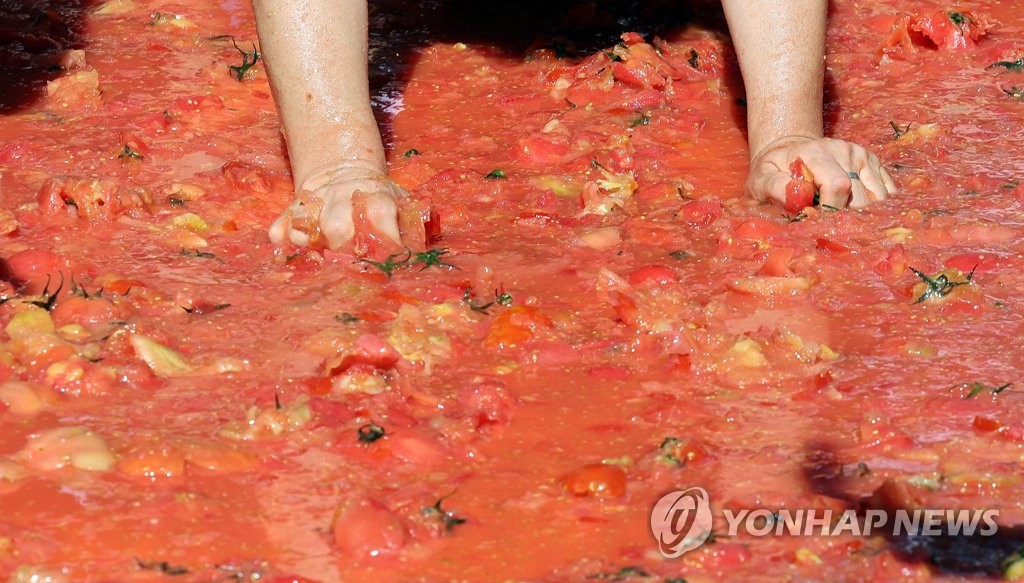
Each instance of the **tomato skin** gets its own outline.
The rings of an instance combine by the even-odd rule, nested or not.
[[[597,463],[584,466],[572,472],[561,478],[560,483],[567,492],[575,496],[589,496],[603,499],[614,498],[619,498],[625,495],[627,479],[626,472],[619,466]]]
[[[118,381],[136,390],[155,390],[164,386],[166,381],[157,376],[144,362],[132,361],[126,363],[118,369]]]
[[[680,212],[684,219],[689,223],[703,226],[707,226],[722,216],[724,207],[721,200],[712,198],[705,198],[690,201],[686,203],[681,207]]]
[[[908,265],[908,258],[905,248],[901,245],[896,245],[887,253],[886,257],[877,263],[874,267],[875,272],[884,277],[895,278],[906,272]]]
[[[950,257],[945,260],[944,265],[948,268],[955,268],[964,273],[969,273],[973,271],[979,273],[989,271],[999,266],[1000,262],[1000,256],[990,253],[962,253]]]
[[[786,185],[785,192],[786,199],[784,205],[786,212],[795,213],[814,205],[814,197],[816,190],[814,186],[813,176],[802,160],[798,158],[790,165],[791,181]]]
[[[299,250],[294,254],[288,256],[285,261],[286,266],[290,269],[298,273],[304,274],[315,273],[323,269],[325,261],[324,256],[316,251],[308,248]]]
[[[505,347],[521,343],[533,338],[536,330],[540,328],[552,328],[553,322],[537,308],[530,306],[514,306],[502,312],[492,323],[484,345],[491,347]]]
[[[516,159],[527,165],[540,167],[560,165],[571,149],[567,137],[556,134],[537,134],[518,140],[515,150]]]
[[[502,386],[495,383],[482,383],[465,387],[459,392],[458,401],[462,411],[462,415],[473,420],[477,428],[487,425],[508,423],[511,419],[513,411],[518,405],[518,399]]]
[[[94,297],[90,298],[78,296],[69,296],[60,299],[51,312],[54,321],[58,327],[69,324],[78,324],[86,328],[109,322],[115,319],[115,312],[114,305],[106,299]]]
[[[120,145],[116,148],[116,152],[119,156],[124,154],[124,148],[128,148],[133,152],[144,157],[149,155],[149,146],[133,133],[126,131],[121,131],[119,136],[120,140]]]
[[[679,282],[679,278],[675,271],[665,266],[659,265],[647,265],[636,269],[629,274],[627,278],[632,285],[639,285],[646,282],[650,282],[662,285]]]
[[[981,433],[987,433],[995,431],[1001,431],[1005,426],[997,420],[979,415],[975,417],[972,423],[972,427],[977,431]]]
[[[119,295],[126,295],[130,292],[132,288],[145,288],[145,283],[139,280],[133,279],[116,279],[106,283],[103,287],[104,291]]]
[[[380,503],[371,499],[358,499],[340,507],[331,529],[335,546],[348,557],[359,559],[368,559],[388,556],[399,552],[405,544],[407,536],[405,527],[397,516]]]
[[[339,360],[335,358],[328,361],[325,366],[326,373],[331,376],[339,375],[353,368],[369,368],[377,370],[386,370],[391,368],[401,360],[400,353],[379,337],[373,334],[364,334],[357,338],[353,347],[345,354]]]
[[[272,187],[272,182],[266,171],[258,166],[240,161],[236,160],[227,163],[222,166],[221,171],[224,176],[230,185],[240,190],[256,193],[267,193],[271,191]]]
[[[791,276],[793,273],[789,266],[795,254],[795,250],[788,248],[779,248],[771,251],[768,255],[758,272],[759,275],[778,277]]]
[[[819,237],[816,241],[816,248],[820,250],[832,252],[838,254],[849,254],[851,250],[845,245],[824,237]]]
[[[390,452],[392,456],[408,464],[423,466],[430,466],[441,462],[445,456],[445,451],[435,440],[417,431],[407,431],[397,435],[391,435],[386,438],[385,449]]]
[[[746,239],[763,240],[776,235],[782,232],[783,228],[778,222],[754,217],[747,219],[737,225],[733,232],[738,237]]]
[[[37,249],[29,249],[16,253],[4,260],[2,266],[3,278],[24,287],[23,291],[28,294],[41,294],[49,278],[52,292],[63,277],[68,278],[72,275],[72,265],[65,257],[47,250]]]
[[[879,448],[886,451],[892,449],[905,449],[913,446],[913,440],[902,431],[891,424],[884,421],[864,421],[860,427],[860,440],[863,447],[874,448]]]

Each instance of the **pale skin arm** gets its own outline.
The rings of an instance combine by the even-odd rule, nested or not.
[[[739,59],[747,94],[748,114],[748,136],[751,164],[747,185],[747,192],[758,199],[771,198],[784,203],[786,183],[790,180],[789,166],[797,158],[801,158],[813,174],[820,193],[821,204],[837,207],[862,207],[895,191],[896,187],[875,155],[856,144],[836,139],[824,138],[822,113],[825,36],[827,0],[722,0],[734,45]],[[859,179],[851,179],[850,172],[856,173]]]
[[[288,146],[297,199],[269,229],[272,242],[302,245],[317,243],[334,248],[348,245],[353,239],[356,223],[369,224],[376,234],[399,244],[396,199],[405,193],[386,177],[385,152],[369,98],[367,52],[367,0],[253,0],[260,42]],[[352,195],[362,191],[360,206],[353,208]],[[365,220],[357,221],[353,213],[365,212]],[[319,235],[327,240],[315,241]]]

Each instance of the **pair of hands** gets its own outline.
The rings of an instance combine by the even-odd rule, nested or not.
[[[277,244],[311,245],[335,249],[349,247],[359,236],[366,236],[397,249],[403,246],[399,223],[399,199],[409,196],[407,192],[383,174],[356,167],[350,170],[341,169],[307,182],[307,187],[272,225],[269,232],[271,240]],[[780,202],[786,202],[786,186],[792,179],[790,165],[800,158],[812,175],[819,194],[819,203],[837,208],[861,208],[874,201],[882,200],[896,191],[896,186],[876,156],[857,144],[837,139],[788,136],[770,143],[753,157],[746,185],[747,194],[759,200],[771,199]]]

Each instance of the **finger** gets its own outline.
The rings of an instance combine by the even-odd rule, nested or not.
[[[864,208],[873,200],[874,194],[870,193],[861,180],[851,180],[851,193],[848,204],[848,208]]]
[[[746,184],[747,195],[757,200],[772,199],[784,203],[786,199],[786,186],[790,179],[788,171],[783,171],[776,163],[769,161],[762,161],[755,166],[750,175]]]
[[[788,175],[780,172],[776,172],[769,176],[764,177],[756,181],[754,185],[748,189],[750,195],[759,200],[763,200],[769,198],[781,203],[785,203],[786,199],[786,187],[791,178]]]
[[[276,245],[280,245],[289,241],[288,232],[290,228],[291,210],[285,210],[270,226],[268,230],[268,235],[272,243]]]
[[[879,168],[881,177],[886,188],[888,194],[895,194],[898,190],[898,189],[894,181],[884,167],[883,168],[880,164]]]
[[[804,161],[814,177],[815,183],[819,191],[819,204],[840,208],[844,208],[848,205],[853,194],[853,184],[849,173],[832,156],[818,155],[804,157]]]
[[[310,239],[308,234],[300,230],[294,228],[290,228],[288,233],[290,241],[294,246],[303,247],[309,245]]]
[[[293,203],[271,225],[268,230],[268,235],[272,243],[276,245],[286,244],[290,243],[299,246],[303,246],[308,244],[308,236],[304,238],[300,236],[302,233],[293,227],[293,221],[296,217],[296,209],[302,210]]]
[[[866,195],[864,204],[885,199],[887,194],[887,189],[880,174],[871,168],[863,168],[859,174],[861,183]],[[855,205],[851,202],[851,207],[861,208]]]
[[[394,197],[384,193],[376,192],[368,198],[366,207],[367,219],[375,231],[391,240],[396,245],[400,247],[402,243],[398,223],[398,209]]]
[[[351,196],[335,197],[323,208],[320,217],[320,226],[321,232],[326,239],[327,246],[332,249],[338,249],[348,244],[354,237],[353,213]]]

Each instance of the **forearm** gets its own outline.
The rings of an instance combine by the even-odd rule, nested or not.
[[[827,0],[722,0],[742,72],[747,96],[748,120],[748,138],[751,157],[756,156],[769,143],[786,136],[823,137],[822,93]]]
[[[253,0],[261,46],[284,130],[296,188],[300,189],[307,180],[341,166],[365,166],[368,171],[384,172],[386,168],[383,148],[370,104],[367,76],[367,0]]]

